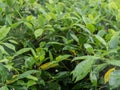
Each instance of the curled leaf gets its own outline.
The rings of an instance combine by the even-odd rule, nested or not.
[[[104,82],[105,84],[109,81],[110,77],[110,75],[115,69],[116,68],[112,68],[110,69],[105,73],[104,78]]]

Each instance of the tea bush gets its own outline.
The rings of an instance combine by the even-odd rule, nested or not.
[[[92,90],[100,90],[104,89],[107,90],[120,89],[120,77],[119,79],[120,71],[120,46],[119,48],[120,42],[119,40],[120,36],[120,5],[119,7],[120,1],[118,0],[0,0],[0,90],[85,90],[89,89]]]

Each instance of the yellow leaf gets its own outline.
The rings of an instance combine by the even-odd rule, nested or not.
[[[105,73],[104,78],[104,82],[105,84],[109,81],[110,75],[115,69],[116,68],[112,68],[110,69]]]
[[[89,19],[93,20],[94,18],[92,14],[90,14],[88,15]]]
[[[76,51],[74,50],[69,51],[75,56],[76,56]]]
[[[53,64],[50,62],[48,62],[44,64],[39,67],[40,69],[45,70],[49,69],[50,68],[56,67],[58,64],[57,63],[53,63]]]

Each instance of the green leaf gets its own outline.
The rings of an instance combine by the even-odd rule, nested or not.
[[[9,27],[4,26],[0,28],[0,40],[4,39],[6,37],[10,30],[10,27]]]
[[[110,76],[109,83],[110,87],[113,89],[114,89],[120,86],[120,70],[116,70],[112,72]]]
[[[16,22],[13,24],[11,26],[12,29],[16,28],[18,26],[24,22],[22,21],[18,21],[20,22]]]
[[[96,28],[95,27],[93,24],[86,24],[86,27],[92,32],[90,33],[94,33]]]
[[[30,67],[34,67],[33,66],[36,61],[35,62],[34,57],[26,56],[24,57],[25,61],[25,67],[32,68]]]
[[[92,65],[94,61],[94,59],[92,58],[88,58],[90,59],[87,59],[79,63],[72,72],[73,76],[73,80],[75,80],[75,82],[76,82],[83,79],[83,77],[84,79],[86,75],[90,72]],[[84,68],[83,69],[83,67],[84,67]]]
[[[9,90],[6,85],[1,87],[0,86],[0,90]]]
[[[51,61],[53,61],[53,56],[51,52],[49,51],[50,62]]]
[[[40,14],[38,17],[38,20],[40,27],[43,27],[46,21],[46,19],[44,15]]]
[[[89,53],[93,53],[94,51],[91,45],[87,43],[85,44],[84,45],[84,46]]]
[[[107,46],[107,44],[105,40],[101,37],[99,35],[95,35],[95,38],[101,43],[105,46]]]
[[[33,80],[29,80],[27,83],[27,87],[29,87],[35,85],[37,83]]]
[[[38,29],[36,30],[35,30],[34,34],[36,38],[42,35],[44,30],[42,29]]]
[[[70,34],[74,40],[78,43],[79,43],[79,41],[78,37],[74,34],[70,33]]]
[[[80,24],[75,24],[75,26],[77,26],[83,29],[83,31],[87,32],[88,34],[92,34],[91,33],[84,25]]]
[[[13,58],[26,52],[31,51],[34,56],[36,56],[36,55],[33,49],[31,48],[23,48],[21,49],[15,53],[15,56],[14,54]]]

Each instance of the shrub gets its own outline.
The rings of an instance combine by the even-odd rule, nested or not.
[[[120,84],[119,78],[120,72],[119,68],[120,64],[119,58],[120,50],[119,46],[120,44],[119,40],[120,36],[119,26],[120,22],[120,8],[118,4],[120,3],[118,0],[83,0],[23,0],[1,0],[0,3],[0,65],[0,90],[62,90],[70,90],[91,89],[95,90],[100,89],[115,89],[119,88]]]

